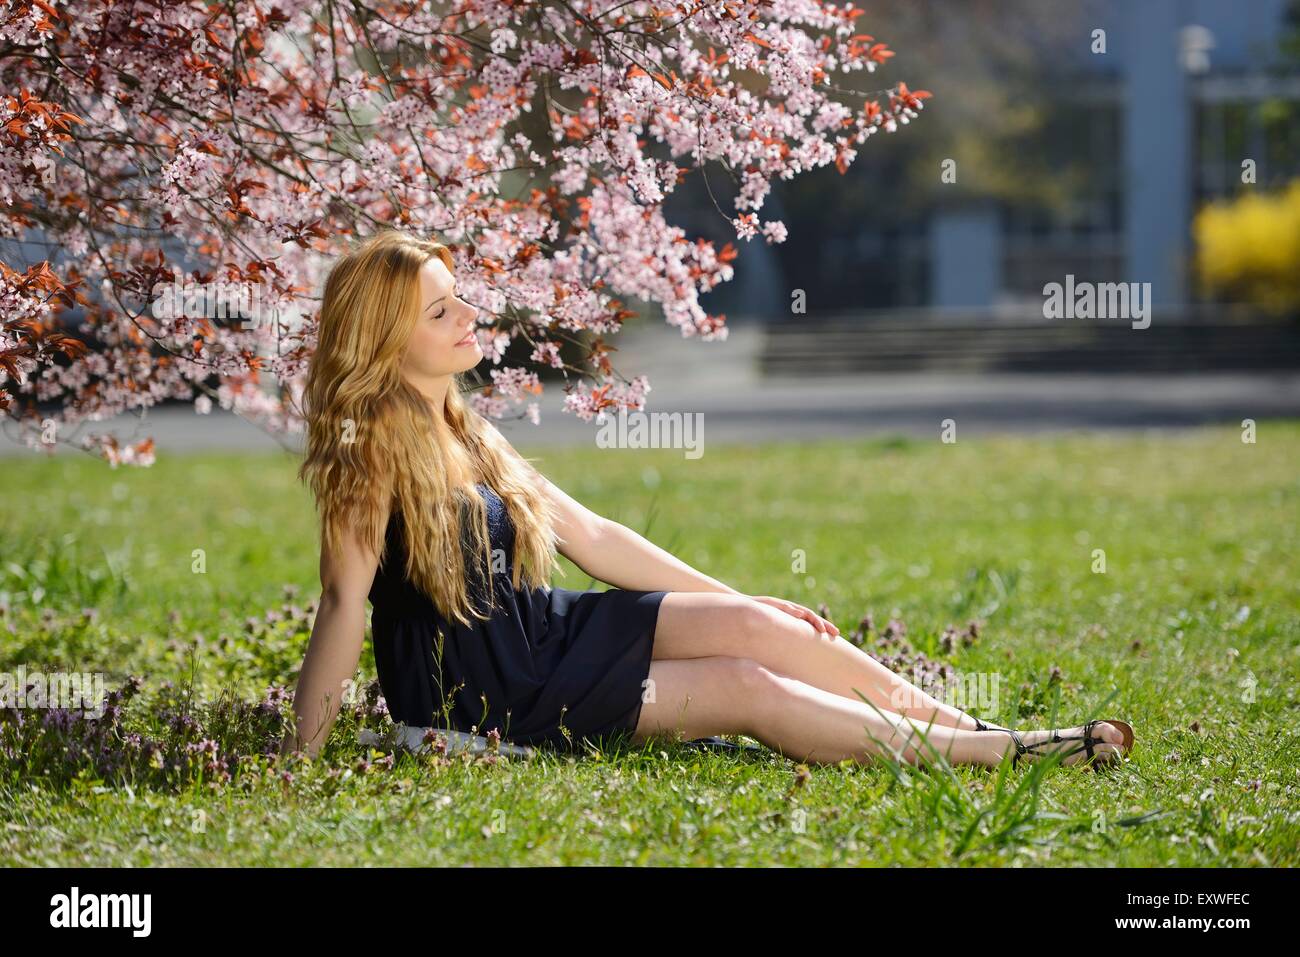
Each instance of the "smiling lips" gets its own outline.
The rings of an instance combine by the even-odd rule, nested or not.
[[[466,337],[456,343],[456,347],[468,346],[474,344],[477,340],[472,329],[466,336]]]

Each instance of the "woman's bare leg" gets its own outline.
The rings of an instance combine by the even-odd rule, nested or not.
[[[777,674],[755,660],[726,656],[652,661],[641,713],[633,740],[662,737],[678,740],[733,733],[749,735],[782,754],[798,760],[830,764],[847,758],[865,762],[888,751],[911,764],[927,763],[935,757],[920,736],[925,733],[931,747],[955,763],[996,765],[1010,743],[1010,737],[927,725],[884,710],[878,713],[870,705],[820,689],[788,676]]]
[[[665,596],[660,609],[653,653],[654,659],[685,659],[715,656],[752,658],[772,670],[823,690],[862,703],[862,696],[883,710],[890,711],[922,723],[963,730],[975,730],[975,719],[959,709],[940,701],[892,671],[843,638],[822,636],[811,624],[747,597],[716,593],[671,592]]]
[[[941,754],[949,763],[996,766],[1013,743],[1009,736],[930,725],[807,684],[789,676],[776,673],[755,660],[725,656],[652,661],[634,741],[658,737],[680,740],[730,733],[747,734],[789,758],[816,763],[833,763],[848,759],[864,764],[886,753],[913,765],[934,763]],[[1118,730],[1105,724],[1096,731],[1114,744],[1097,746],[1097,753],[1113,752],[1123,739]],[[1031,745],[1045,738],[1048,732],[1025,732],[1024,741]],[[1082,754],[1070,754],[1063,763],[1070,764],[1085,758]],[[1069,743],[1058,745],[1056,750],[1073,751]]]

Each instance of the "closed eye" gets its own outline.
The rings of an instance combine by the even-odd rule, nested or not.
[[[439,319],[444,317],[446,313],[445,307],[440,312],[435,315],[434,318]],[[453,287],[453,298],[459,298],[455,287]]]

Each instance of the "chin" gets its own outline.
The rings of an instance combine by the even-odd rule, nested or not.
[[[475,368],[484,357],[482,350],[476,343],[475,345],[456,350],[459,353],[464,353],[460,363],[462,368],[458,371],[467,371]]]

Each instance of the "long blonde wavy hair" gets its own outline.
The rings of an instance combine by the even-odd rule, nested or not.
[[[539,486],[537,474],[462,396],[462,378],[457,374],[448,388],[442,416],[436,415],[431,402],[403,378],[400,365],[420,313],[419,270],[435,255],[454,273],[452,253],[445,245],[389,229],[370,238],[335,262],[325,285],[318,326],[318,342],[309,367],[303,401],[307,430],[306,454],[298,475],[315,493],[323,548],[337,547],[346,526],[386,562],[386,513],[400,514],[404,527],[407,579],[430,598],[446,618],[466,624],[489,615],[470,594],[479,590],[470,575],[484,573],[476,582],[491,583],[492,558],[485,502],[473,487],[477,476],[503,499],[515,529],[512,586],[545,587],[556,567],[555,512]],[[495,589],[486,587],[489,607],[495,604]]]

